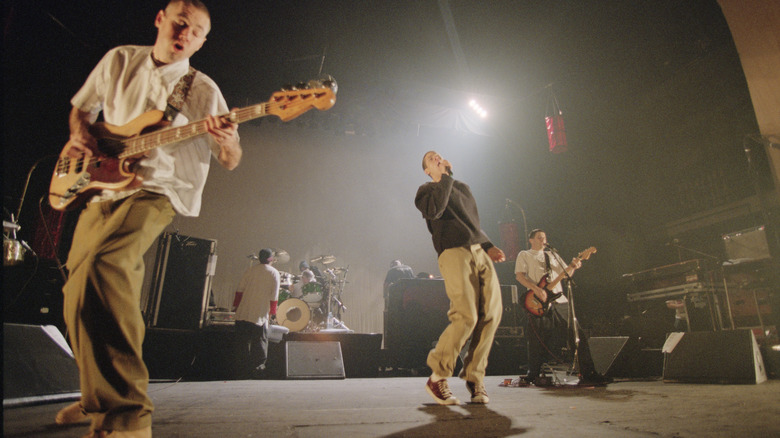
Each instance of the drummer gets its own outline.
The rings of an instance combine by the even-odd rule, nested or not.
[[[304,260],[299,263],[299,269],[302,275],[304,271],[308,270],[312,272],[314,276],[316,282],[323,284],[324,282],[324,276],[316,265],[314,266],[310,266],[309,263]]]
[[[306,302],[310,308],[316,308],[321,304],[323,296],[322,292],[323,290],[322,285],[316,281],[316,278],[313,272],[305,269],[301,276],[301,281],[295,285],[294,292],[294,297],[299,298]]]
[[[291,296],[295,298],[302,298],[304,286],[310,283],[316,283],[316,279],[314,273],[309,269],[304,269],[300,275],[301,280],[293,285],[291,292]]]

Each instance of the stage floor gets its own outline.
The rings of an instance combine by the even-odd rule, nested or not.
[[[635,436],[692,437],[780,436],[780,379],[749,385],[690,384],[664,383],[660,380],[642,381],[618,381],[603,387],[518,388],[498,386],[504,379],[517,376],[488,376],[485,383],[491,400],[488,405],[438,406],[424,390],[425,377],[401,377],[334,380],[268,380],[152,383],[150,392],[156,406],[153,433],[156,437],[417,437],[444,436],[495,437],[523,436],[528,437],[631,437]],[[87,424],[59,428],[52,423],[56,412],[68,403],[58,403],[4,409],[3,436],[47,438],[80,437],[87,432]],[[461,379],[452,378],[450,382],[454,393],[463,402],[468,400],[468,393]]]

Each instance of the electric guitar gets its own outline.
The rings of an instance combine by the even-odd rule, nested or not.
[[[525,294],[523,302],[524,308],[530,313],[535,316],[542,316],[548,311],[550,304],[560,297],[563,293],[553,293],[552,290],[565,276],[565,272],[561,272],[553,281],[548,283],[548,276],[546,275],[536,284],[547,292],[547,299],[543,302],[534,294],[533,290],[528,290]],[[591,247],[578,254],[577,258],[582,261],[589,259],[591,255],[597,251],[595,247]]]
[[[134,171],[135,164],[154,148],[178,142],[208,133],[205,119],[177,127],[166,127],[170,123],[163,120],[164,113],[158,109],[142,114],[123,126],[117,126],[102,122],[95,123],[88,130],[97,140],[98,148],[91,157],[71,158],[65,151],[60,155],[54,170],[49,192],[49,202],[53,209],[61,211],[77,207],[102,190],[124,190],[140,186],[142,180]],[[235,110],[221,116],[233,123],[240,123],[270,115],[278,116],[282,121],[289,121],[311,109],[328,110],[335,104],[336,84],[334,80],[310,81],[307,87],[300,87],[273,93],[269,101]]]

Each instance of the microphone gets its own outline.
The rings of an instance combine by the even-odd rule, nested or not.
[[[450,166],[446,166],[445,168],[446,172],[450,175],[448,176],[453,176],[453,174],[452,170]]]
[[[551,251],[556,252],[557,250],[548,243],[545,243],[543,244],[544,248],[545,248]]]

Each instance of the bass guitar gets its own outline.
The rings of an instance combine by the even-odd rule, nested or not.
[[[550,304],[560,297],[563,293],[553,293],[552,291],[557,284],[565,277],[565,272],[561,272],[552,282],[548,282],[548,277],[546,274],[536,285],[546,290],[547,295],[547,299],[543,302],[534,294],[533,290],[529,290],[525,293],[523,303],[525,309],[531,314],[535,316],[542,316],[548,311]],[[595,247],[591,247],[578,254],[577,258],[580,260],[585,260],[589,259],[591,255],[597,251]]]
[[[77,207],[101,190],[124,190],[139,186],[142,180],[134,171],[135,164],[154,148],[178,142],[208,133],[205,119],[177,127],[168,127],[168,122],[163,120],[164,114],[160,109],[146,112],[123,126],[117,126],[102,122],[91,125],[89,132],[97,139],[98,149],[91,157],[74,158],[67,156],[66,150],[61,154],[55,167],[49,190],[49,202],[53,209],[61,211]],[[310,81],[307,86],[294,88],[273,93],[269,101],[235,110],[221,116],[233,123],[240,123],[270,115],[278,116],[282,121],[289,121],[311,109],[328,110],[335,104],[336,84],[334,80]]]

